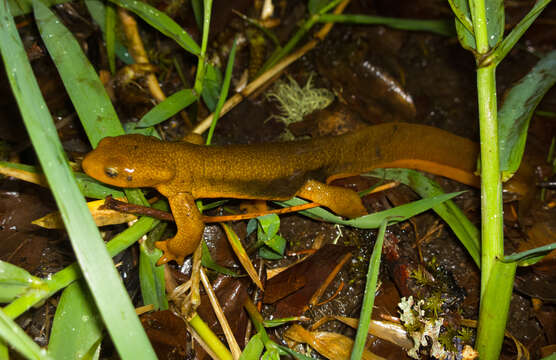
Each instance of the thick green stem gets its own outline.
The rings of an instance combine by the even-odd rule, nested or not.
[[[514,279],[517,263],[503,263],[497,260],[493,265],[488,285],[480,305],[480,310],[477,342],[476,347],[479,353],[481,360],[499,359],[500,350],[501,351],[512,292]]]
[[[482,236],[481,261],[481,299],[488,285],[488,281],[495,259],[503,257],[503,230],[502,207],[502,187],[499,162],[498,132],[495,78],[495,66],[477,69],[478,98],[480,125],[481,173]]]

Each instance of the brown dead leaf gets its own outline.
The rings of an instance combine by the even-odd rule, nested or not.
[[[285,336],[297,342],[306,343],[322,355],[331,360],[346,360],[350,358],[352,348],[354,343],[353,340],[343,335],[331,332],[311,332],[296,324],[286,331]],[[369,360],[383,360],[384,358],[374,354],[364,348],[362,359]]]

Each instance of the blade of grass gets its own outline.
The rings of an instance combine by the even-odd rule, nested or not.
[[[10,302],[24,293],[32,289],[37,289],[44,286],[44,282],[43,280],[32,275],[24,269],[4,261],[0,261],[0,303],[5,303]]]
[[[154,305],[155,310],[164,310],[168,309],[168,303],[165,289],[164,266],[155,266],[162,255],[162,251],[153,246],[155,242],[160,240],[168,224],[164,222],[159,224],[148,234],[147,239],[140,244],[139,272],[139,276],[142,298],[145,305],[150,304]]]
[[[61,270],[44,280],[46,286],[31,289],[8,305],[3,310],[9,317],[13,318],[17,317],[39,302],[43,301],[83,276],[76,262]],[[155,219],[147,217],[142,217],[130,227],[115,237],[106,244],[106,248],[108,252],[112,257],[118,254],[133,244],[141,237],[157,225],[159,221]],[[153,207],[157,208],[156,203]]]
[[[85,283],[81,281],[77,281],[66,288],[63,292],[57,307],[51,331],[48,348],[48,354],[53,358],[59,360],[72,360],[83,356],[91,351],[102,337],[102,333],[104,328],[96,307],[87,288]]]
[[[109,65],[110,70],[112,74],[116,74],[115,55],[116,31],[116,12],[114,6],[110,4],[106,4],[106,21],[105,38],[107,54]]]
[[[100,103],[110,104],[110,100],[95,70],[86,57],[77,41],[73,36],[49,9],[42,2],[37,0],[34,4],[35,17],[42,38],[54,62],[63,81],[64,85],[81,120],[88,137],[94,147],[104,135],[113,133],[122,134],[123,130],[118,120],[117,114],[112,106],[96,106]]]
[[[173,94],[157,105],[144,115],[136,125],[139,128],[151,127],[164,121],[171,117],[198,100],[198,94],[192,89],[183,89]]]
[[[46,350],[40,348],[22,329],[1,310],[0,311],[0,338],[7,343],[18,352],[29,359],[35,359],[46,360],[53,359],[47,354]],[[5,4],[0,6],[5,8]]]
[[[446,36],[455,36],[455,30],[451,22],[444,20],[429,20],[411,19],[393,18],[367,15],[347,14],[323,14],[318,18],[318,22],[327,23],[331,22],[338,23],[345,23],[363,25],[384,25],[396,29],[414,31],[424,31]]]
[[[112,2],[134,13],[163,34],[174,40],[179,45],[184,49],[194,55],[199,55],[201,51],[197,43],[192,39],[190,35],[167,15],[155,8],[143,2],[135,0],[109,0]]]
[[[233,67],[235,61],[235,57],[237,45],[237,39],[234,40],[229,56],[225,72],[225,74],[219,98],[214,113],[209,131],[207,136],[206,143],[208,145],[210,145],[216,124],[219,118],[220,113],[228,95]]]
[[[475,225],[469,220],[463,212],[451,199],[441,204],[437,205],[432,208],[450,227],[459,240],[464,246],[479,268],[480,266],[480,236],[479,231]],[[438,184],[421,173],[417,171],[406,169],[378,169],[366,175],[384,179],[398,181],[410,187],[423,198],[427,198],[445,193]]]
[[[511,254],[504,257],[501,261],[506,263],[509,262],[518,262],[518,266],[529,266],[541,260],[545,256],[556,248],[556,242],[550,244],[518,253]]]
[[[377,229],[385,218],[389,218],[389,224],[393,224],[405,220],[422,212],[426,211],[443,202],[461,194],[461,192],[456,193],[444,194],[406,204],[380,212],[362,216],[351,220],[345,220],[321,208],[315,208],[301,211],[300,213],[309,217],[338,224],[351,226],[364,229]],[[287,201],[281,202],[274,202],[282,206],[295,206],[308,203],[306,201],[298,198],[294,198]]]
[[[0,49],[10,84],[32,143],[60,211],[84,276],[93,290],[96,301],[114,341],[116,347],[123,358],[156,358],[153,350],[136,315],[132,304],[111,259],[108,255],[103,242],[90,214],[69,167],[55,128],[33,73],[13,20],[3,1],[0,5]],[[35,1],[33,5],[38,17],[42,21],[52,21],[54,27],[58,29],[57,19],[52,16],[50,10],[42,3]],[[125,332],[125,337],[117,336]]]
[[[103,1],[97,0],[85,0],[85,4],[89,13],[93,19],[95,23],[99,26],[102,32],[104,39],[106,39],[106,7]],[[115,42],[115,52],[122,62],[126,64],[131,64],[135,62],[125,47],[124,47],[116,37]]]
[[[388,223],[388,219],[384,219],[380,226],[369,264],[361,312],[354,344],[352,350],[350,360],[357,360],[361,359],[365,345],[369,329],[374,302],[381,258],[382,249],[386,228]]]
[[[194,87],[193,87],[197,94],[202,94],[203,90],[203,86],[205,74],[205,60],[206,51],[208,44],[208,36],[210,28],[210,22],[212,6],[212,0],[203,0],[203,19],[202,36],[202,40],[200,52],[198,62],[195,80]]]

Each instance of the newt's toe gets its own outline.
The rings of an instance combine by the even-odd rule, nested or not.
[[[176,254],[169,249],[168,248],[167,240],[163,240],[165,241],[159,241],[155,242],[155,246],[159,249],[163,251],[163,255],[161,257],[157,262],[157,266],[159,266],[173,260],[177,262],[179,265],[183,264],[184,260],[184,256],[182,255]]]

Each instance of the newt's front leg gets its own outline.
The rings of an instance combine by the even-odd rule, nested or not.
[[[195,203],[195,200],[191,194],[187,193],[180,193],[168,197],[168,199],[177,228],[177,233],[173,238],[156,242],[155,246],[164,252],[163,256],[157,261],[157,266],[168,262],[174,260],[181,264],[183,263],[185,257],[195,251],[202,237],[204,229],[204,224],[200,213]]]

